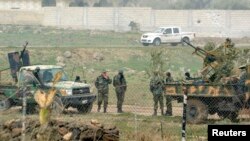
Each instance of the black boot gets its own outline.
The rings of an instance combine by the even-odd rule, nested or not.
[[[166,111],[165,116],[172,116],[172,112],[168,111]]]
[[[119,113],[123,113],[123,112],[120,107],[117,111]]]
[[[98,112],[100,112],[101,106],[102,105],[98,105],[97,113]]]

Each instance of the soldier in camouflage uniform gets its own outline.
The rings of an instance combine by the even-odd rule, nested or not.
[[[109,77],[106,70],[104,70],[100,76],[98,76],[95,82],[95,85],[98,91],[98,112],[100,112],[102,102],[104,101],[104,113],[106,113],[107,112],[108,100],[109,86],[107,85],[111,84],[112,80]]]
[[[172,101],[171,96],[170,98],[167,94],[166,96],[166,105],[167,109],[165,115],[168,116],[172,116]],[[166,79],[165,83],[168,84],[168,83],[172,83],[174,80],[172,77],[170,72],[167,72],[166,75]]]
[[[240,66],[239,69],[241,69],[241,73],[239,77],[238,85],[239,89],[238,93],[240,94],[244,94],[247,90],[246,91],[247,87],[246,88],[245,83],[247,79],[246,65],[242,65],[244,66]]]
[[[123,74],[123,70],[119,70],[117,75],[114,76],[113,81],[113,85],[115,88],[115,90],[117,98],[117,111],[118,113],[122,113],[123,112],[122,107],[124,101],[124,97],[127,87],[126,80]]]
[[[159,76],[158,72],[154,72],[154,76],[151,78],[150,83],[150,91],[151,91],[153,95],[154,105],[154,111],[153,115],[155,116],[157,115],[158,103],[159,102],[162,116],[164,113],[163,109],[164,109],[163,99],[164,87],[164,80]]]

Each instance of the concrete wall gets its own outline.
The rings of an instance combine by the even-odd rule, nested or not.
[[[37,11],[25,11],[13,10],[11,11],[7,10],[5,10],[0,11],[0,24],[6,24],[23,25],[42,25],[42,21],[44,17],[42,13]]]
[[[1,18],[0,20],[0,24],[7,24],[36,25],[51,26],[63,28],[84,29],[112,30],[117,31],[129,31],[130,29],[129,25],[130,21],[134,21],[140,24],[141,31],[150,31],[160,26],[169,26],[173,25],[182,27],[183,31],[192,31],[197,33],[197,36],[224,37],[239,37],[250,36],[250,29],[248,26],[250,22],[250,10],[243,11],[237,10],[232,11],[222,10],[154,10],[150,8],[130,8],[126,7],[122,8],[109,8],[71,7],[44,7],[39,10],[34,10],[34,11],[18,9],[6,10],[1,10],[0,13]]]

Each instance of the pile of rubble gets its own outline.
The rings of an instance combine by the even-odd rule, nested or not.
[[[18,141],[22,139],[22,137],[25,137],[25,141],[34,141],[32,140],[41,141],[47,140],[52,141],[58,141],[62,140],[67,141],[71,140],[78,141],[118,141],[119,139],[119,131],[115,126],[105,127],[101,124],[96,121],[97,120],[92,120],[89,124],[73,123],[61,121],[53,120],[51,120],[47,126],[40,126],[40,125],[39,121],[28,119],[25,122],[25,129],[23,132],[22,128],[22,124],[23,122],[19,119],[15,120],[10,120],[0,124],[0,140],[9,141],[7,140]]]

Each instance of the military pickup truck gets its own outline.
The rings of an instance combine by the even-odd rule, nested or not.
[[[18,73],[18,79],[17,84],[8,84],[0,83],[0,110],[5,110],[13,106],[22,106],[23,94],[24,93],[23,88],[26,87],[30,89],[26,96],[27,102],[27,113],[31,113],[36,110],[35,108],[37,104],[36,103],[33,97],[35,92],[38,88],[46,91],[51,88],[53,78],[57,72],[63,72],[63,75],[58,83],[56,83],[55,87],[57,90],[57,94],[54,102],[52,105],[55,110],[59,112],[63,112],[66,109],[70,107],[77,108],[79,112],[83,113],[87,113],[91,111],[93,103],[96,99],[96,95],[90,92],[90,85],[85,83],[79,82],[69,81],[66,74],[61,66],[49,65],[35,65],[29,66],[21,67]]]
[[[143,46],[154,45],[154,46],[158,46],[165,43],[168,43],[174,46],[175,46],[180,43],[185,45],[185,44],[182,40],[184,39],[185,41],[190,42],[195,38],[195,33],[193,32],[182,32],[180,27],[172,26],[174,27],[160,27],[153,32],[145,33],[141,36],[141,42]]]
[[[187,94],[187,121],[191,123],[198,123],[206,121],[209,115],[217,114],[220,118],[228,118],[233,121],[236,121],[240,110],[245,108],[246,109],[250,109],[250,67],[249,63],[238,68],[241,70],[241,74],[239,78],[235,76],[235,74],[229,71],[233,69],[227,69],[232,67],[226,64],[232,64],[231,61],[236,61],[233,56],[235,52],[234,45],[228,37],[224,45],[214,50],[217,54],[213,54],[213,51],[208,52],[192,45],[188,43],[187,44],[194,48],[197,55],[203,57],[206,64],[202,70],[202,78],[187,78],[184,82],[179,81],[171,83],[166,84],[166,96],[173,100],[177,100],[179,102],[183,102],[183,94]],[[228,56],[231,54],[232,56]]]

